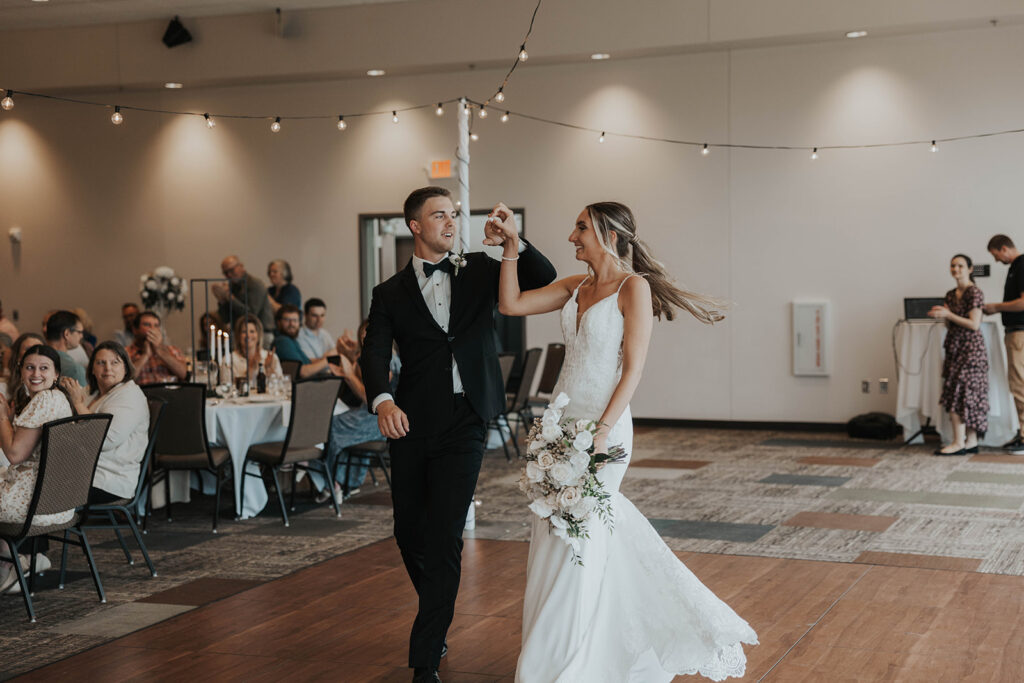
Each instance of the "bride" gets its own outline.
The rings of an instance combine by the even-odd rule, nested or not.
[[[597,476],[612,495],[613,530],[596,518],[589,525],[589,538],[581,539],[582,567],[572,563],[570,546],[548,532],[548,521],[534,516],[527,571],[521,650],[516,673],[516,683],[668,682],[677,674],[699,674],[715,680],[744,676],[746,661],[741,643],[757,644],[757,636],[749,625],[699,581],[669,549],[643,515],[618,490],[627,466],[619,463],[604,465]],[[710,298],[677,289],[637,235],[635,220],[629,208],[616,202],[590,204],[580,213],[569,236],[578,260],[587,263],[588,274],[567,277],[540,289],[521,293],[517,278],[518,233],[510,209],[501,203],[491,212],[487,223],[488,243],[505,245],[500,280],[499,311],[505,315],[520,316],[559,310],[567,353],[554,396],[564,391],[570,399],[564,416],[597,420],[602,424],[594,439],[595,453],[620,444],[628,454],[632,448],[632,423],[629,404],[642,375],[654,318],[672,319],[677,306],[708,325],[722,319]]]

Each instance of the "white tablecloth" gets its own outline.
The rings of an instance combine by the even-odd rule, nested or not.
[[[285,440],[290,414],[290,400],[256,401],[240,398],[223,400],[211,400],[207,402],[206,413],[207,437],[211,445],[226,447],[230,452],[236,514],[242,519],[252,517],[260,513],[268,501],[268,494],[265,486],[259,478],[249,476],[245,484],[245,500],[241,500],[242,467],[248,450],[251,445]],[[187,472],[171,472],[171,502],[187,502],[189,498],[189,478]],[[214,493],[215,479],[203,476],[204,493]],[[154,487],[154,507],[162,506],[162,487]],[[338,400],[334,414],[345,412],[348,408]],[[249,462],[247,470],[258,475],[257,463]]]
[[[906,439],[917,431],[928,418],[946,444],[952,440],[952,426],[948,414],[939,403],[942,390],[943,342],[946,335],[946,325],[938,321],[915,321],[898,324],[895,341],[899,364],[896,420],[903,426]],[[981,328],[989,360],[989,401],[988,430],[981,443],[990,446],[998,446],[1013,438],[1018,429],[1018,418],[1008,386],[1004,345],[995,322],[984,321]],[[924,440],[919,436],[913,443],[920,443]]]

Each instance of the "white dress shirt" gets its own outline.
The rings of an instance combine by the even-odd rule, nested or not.
[[[451,276],[447,273],[436,269],[428,278],[424,272],[424,263],[429,263],[415,254],[412,258],[412,264],[418,285],[427,307],[440,328],[448,333],[451,299]],[[463,385],[457,364],[453,355],[452,360],[452,372],[453,390],[455,394],[464,393]],[[379,404],[387,400],[394,400],[390,393],[381,393],[372,401],[372,408],[375,413]]]

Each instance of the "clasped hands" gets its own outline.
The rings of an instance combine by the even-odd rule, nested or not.
[[[489,246],[497,246],[504,245],[506,255],[513,255],[518,252],[519,240],[518,231],[512,211],[503,203],[499,202],[488,215],[484,227],[485,237],[483,244]]]

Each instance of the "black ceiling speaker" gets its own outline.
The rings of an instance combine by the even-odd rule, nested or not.
[[[176,15],[169,23],[162,40],[166,47],[172,48],[192,41],[192,34],[186,29]]]

